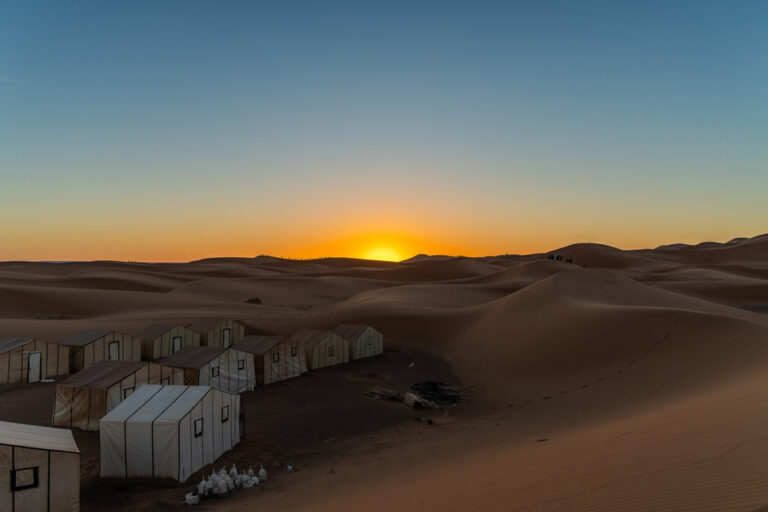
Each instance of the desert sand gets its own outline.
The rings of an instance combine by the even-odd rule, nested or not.
[[[215,464],[265,464],[273,476],[263,488],[240,491],[228,500],[207,501],[200,510],[470,510],[517,511],[682,510],[768,510],[768,235],[722,243],[678,244],[631,252],[596,244],[578,244],[554,250],[564,261],[549,260],[546,254],[476,258],[422,256],[396,264],[342,258],[295,262],[274,258],[223,258],[168,264],[105,262],[50,263],[0,262],[0,334],[53,340],[81,329],[116,329],[134,333],[154,322],[186,322],[203,317],[237,317],[252,333],[285,334],[301,327],[331,328],[339,323],[369,323],[385,334],[384,355],[318,371],[243,395],[246,421],[244,441]],[[184,493],[200,479],[196,474],[186,485],[164,482],[98,479],[98,433],[74,431],[82,452],[82,511],[180,509]],[[424,378],[466,386],[466,402],[445,411],[417,411],[362,395],[371,385],[402,389]],[[55,384],[5,386],[0,391],[0,420],[49,425]]]

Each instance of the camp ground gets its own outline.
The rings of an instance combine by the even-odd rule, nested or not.
[[[245,335],[245,329],[244,325],[232,319],[226,319],[204,318],[196,321],[188,325],[187,328],[200,334],[200,343],[205,346],[226,348],[241,340]]]
[[[158,359],[179,351],[188,346],[200,346],[200,334],[195,331],[179,325],[171,324],[156,324],[148,327],[136,335],[141,339],[142,347],[142,358],[146,360],[153,360]]]
[[[0,356],[13,375],[29,381],[29,355],[40,351],[41,379],[43,368],[68,371],[71,366],[83,368],[51,386],[25,386],[35,390],[37,401],[47,390],[54,398],[53,412],[44,411],[54,428],[0,422],[0,512],[79,511],[79,480],[86,474],[90,483],[94,471],[104,478],[167,478],[185,483],[196,471],[219,461],[220,457],[239,443],[245,429],[240,392],[300,376],[308,370],[308,361],[316,368],[348,362],[353,352],[348,341],[331,330],[301,329],[293,336],[247,336],[231,347],[187,346],[155,361],[100,358],[139,357],[140,338],[111,331],[83,331],[49,346],[29,338],[0,338]],[[168,346],[174,350],[173,339],[183,328],[170,324],[143,330],[145,347]],[[370,330],[356,329],[353,334],[336,328],[354,342],[366,342]],[[73,433],[83,445],[85,474],[80,465],[80,456],[71,428],[87,431]],[[242,471],[259,460],[238,457],[237,465]],[[107,481],[94,486],[89,483],[89,494],[102,484],[111,486]],[[114,492],[105,487],[98,494]],[[308,381],[296,390],[312,384]]]
[[[383,353],[383,337],[382,333],[376,330],[371,326],[367,325],[353,324],[340,324],[332,331],[347,341],[349,345],[350,360],[355,360],[376,355]]]
[[[306,355],[307,366],[310,370],[345,363],[349,361],[349,355],[348,342],[333,332],[328,330],[309,329],[303,328],[291,335],[292,338],[304,344]]]
[[[127,478],[132,477],[171,478],[183,482],[196,471],[208,464],[212,463],[240,441],[240,395],[223,392],[208,386],[167,386],[145,385],[140,388],[103,418],[100,424],[100,477]]]
[[[0,421],[0,511],[17,512],[79,512],[80,478],[80,453],[70,430]]]
[[[85,430],[98,430],[100,419],[142,385],[147,384],[175,383],[183,384],[183,372],[169,368],[165,368],[153,363],[145,362],[101,361],[71,376],[56,386],[56,399],[52,424],[59,427],[75,427]]]
[[[31,383],[37,382],[69,373],[69,348],[29,338],[0,338],[0,384]]]
[[[264,385],[300,376],[307,371],[306,356],[303,343],[288,336],[263,336],[251,335],[234,345],[233,349],[252,355],[257,385]]]
[[[59,346],[69,347],[69,369],[71,373],[81,370],[103,360],[141,361],[141,342],[139,338],[115,331],[105,330],[89,330],[79,332],[56,342]]]
[[[183,372],[183,384],[188,385],[209,385],[221,390],[236,393],[252,389],[256,384],[253,359],[250,355],[237,350],[213,347],[199,346],[201,347],[188,347],[156,362],[162,367],[176,369]]]

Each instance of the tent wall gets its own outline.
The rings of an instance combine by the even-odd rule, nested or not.
[[[149,364],[150,378],[151,383],[154,383],[164,385],[184,385],[184,371],[181,369],[162,366],[155,364]]]
[[[231,393],[237,393],[253,389],[256,383],[256,379],[254,367],[254,361],[250,354],[232,349],[223,352],[216,358],[199,370],[199,376],[198,385],[208,385],[217,389]]]
[[[59,427],[75,427],[85,430],[98,431],[100,419],[115,407],[140,386],[144,384],[162,384],[163,374],[161,367],[152,363],[147,363],[135,372],[107,388],[70,387],[63,384],[56,385],[56,399],[52,425]],[[175,371],[177,380],[181,380],[181,372]],[[170,368],[166,370],[166,377],[173,373]],[[174,379],[171,375],[169,382]]]
[[[183,385],[193,386],[202,385],[200,381],[201,381],[200,376],[203,370],[201,369],[181,369],[183,376]]]
[[[170,476],[184,483],[191,475],[206,465],[212,463],[222,455],[234,447],[240,440],[239,421],[241,402],[240,395],[226,393],[209,393],[204,400],[197,404],[193,410],[178,423],[180,440],[190,439],[189,446],[179,450],[180,455],[176,469],[179,474]],[[199,419],[203,419],[203,435],[194,437],[194,422]],[[228,407],[227,420],[223,421],[223,408]],[[174,466],[168,466],[168,472],[172,471]]]
[[[37,340],[32,341],[7,352],[0,354],[0,384],[25,383],[29,381],[29,352],[40,352],[40,379],[51,378],[69,373],[69,348],[52,343],[48,343]]]
[[[253,356],[256,375],[256,381],[258,385],[265,385],[299,376],[307,371],[306,356],[306,352],[303,343],[289,338],[285,338],[264,354],[257,354]]]
[[[164,412],[173,406],[175,400],[184,400],[178,396],[168,400],[169,404],[162,403],[147,415],[141,421],[137,421],[138,412],[124,421],[103,421],[100,432],[100,473],[102,477],[132,478],[136,477],[171,478],[184,482],[195,472],[219,458],[222,454],[231,449],[240,441],[239,421],[240,409],[240,396],[209,388],[208,392],[189,408],[185,415],[178,419],[163,417]],[[196,420],[202,420],[202,434],[195,436],[195,424]],[[222,412],[226,405],[228,413],[226,419]]]
[[[200,344],[215,347],[228,347],[241,340],[245,335],[245,327],[238,322],[231,319],[221,319],[214,328],[204,331],[200,333]],[[229,331],[228,340],[225,332],[228,328]]]
[[[139,338],[122,333],[116,332],[112,332],[85,345],[70,347],[70,371],[75,372],[89,367],[98,361],[109,360],[109,345],[113,342],[118,342],[117,360],[132,361],[141,361],[141,341]]]
[[[369,326],[365,331],[353,340],[348,340],[350,351],[350,360],[354,360],[369,357],[383,353],[383,334]]]
[[[323,341],[310,348],[307,348],[306,362],[309,369],[315,369],[339,364],[349,362],[349,353],[348,342],[334,333],[329,332]]]
[[[187,346],[199,346],[201,343],[201,334],[181,326],[176,326],[171,329],[160,336],[153,339],[148,339],[142,340],[142,357],[146,360],[150,360],[162,358],[174,353],[173,348],[173,339],[177,337],[181,337],[181,345],[182,349]]]
[[[41,449],[4,445],[0,445],[0,510],[22,512],[77,512],[79,508],[80,470],[80,456],[76,453],[60,452]],[[37,487],[12,491],[12,470],[37,468]]]
[[[49,466],[51,475],[58,475],[49,482],[50,488],[50,512],[77,512],[79,508],[80,478],[80,454],[63,452],[50,452],[50,462]]]

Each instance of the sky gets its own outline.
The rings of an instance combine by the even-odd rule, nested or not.
[[[542,252],[576,242],[601,242],[626,249],[754,236],[768,229],[768,2],[450,1],[44,2],[25,0],[0,3],[0,259],[185,261],[205,257],[270,255],[299,258],[341,256],[400,259],[419,253],[478,255]]]

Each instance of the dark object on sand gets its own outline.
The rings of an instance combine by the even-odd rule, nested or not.
[[[411,389],[417,393],[421,397],[439,406],[453,405],[459,403],[461,400],[460,390],[455,386],[433,381],[424,381],[412,385]]]
[[[371,387],[365,395],[368,396],[379,399],[385,399],[389,400],[400,401],[401,399],[400,392],[386,388],[380,387]]]
[[[262,304],[262,301],[258,298],[254,297],[247,300],[246,301],[247,303],[252,304]]]
[[[402,402],[409,407],[417,409],[439,409],[448,406],[454,406],[461,401],[460,390],[453,386],[439,382],[431,381],[424,381],[412,385],[411,390],[403,393],[388,388],[376,387],[369,388],[365,395],[377,399],[383,399]]]

